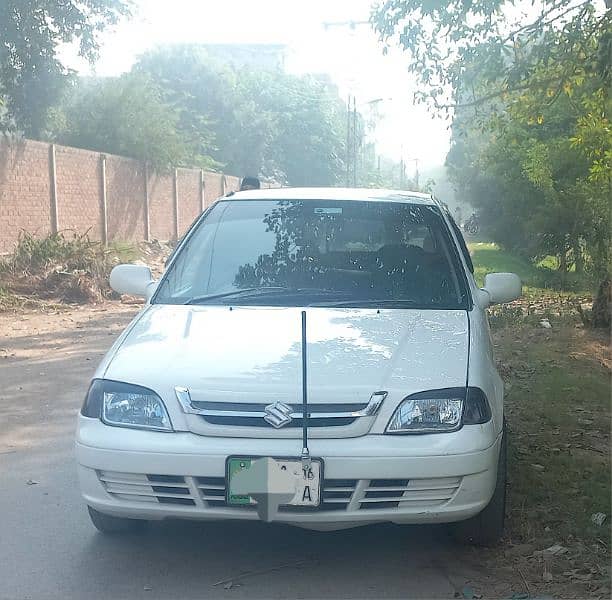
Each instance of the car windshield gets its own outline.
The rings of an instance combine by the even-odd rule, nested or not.
[[[159,286],[153,302],[175,304],[257,304],[292,306],[314,305],[347,307],[378,306],[458,309],[466,307],[467,299],[465,277],[446,226],[437,207],[389,201],[277,200],[233,200],[219,201],[194,229],[179,252]]]

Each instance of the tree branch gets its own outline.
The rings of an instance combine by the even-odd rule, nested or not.
[[[514,39],[519,34],[524,31],[531,29],[535,29],[543,25],[548,25],[572,11],[583,7],[592,3],[590,0],[586,0],[576,5],[571,6],[560,14],[547,22],[544,21],[550,14],[567,3],[567,0],[560,0],[551,7],[551,8],[543,13],[533,22],[523,26],[507,35],[507,36],[499,42],[503,44]]]
[[[475,107],[483,104],[491,100],[502,96],[502,95],[537,87],[544,87],[559,80],[555,77],[536,82],[529,82],[506,89],[499,89],[467,103],[440,104],[434,101],[436,108],[441,109],[457,109]]]

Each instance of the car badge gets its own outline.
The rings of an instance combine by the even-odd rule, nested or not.
[[[278,429],[286,425],[292,421],[292,417],[293,409],[289,406],[281,402],[276,402],[265,407],[265,411],[264,420],[275,428]]]

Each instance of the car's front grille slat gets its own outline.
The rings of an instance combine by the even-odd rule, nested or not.
[[[325,479],[322,483],[320,507],[280,506],[279,512],[307,512],[322,511],[383,510],[407,508],[431,508],[440,506],[452,499],[461,484],[461,478],[405,479],[377,479],[367,480],[345,479]],[[198,477],[167,475],[136,474],[98,471],[98,478],[110,495],[125,501],[167,504],[216,508],[228,508],[234,510],[254,510],[254,505],[229,506],[226,502],[225,477]]]
[[[242,413],[255,414],[259,416],[264,416],[268,404],[262,403],[228,402],[200,401],[192,401],[191,406],[195,409],[199,409],[202,413],[219,415],[228,414]],[[321,415],[340,414],[344,416],[350,416],[351,413],[356,413],[365,409],[369,404],[368,403],[310,403],[308,407],[309,411],[309,417],[314,418]],[[292,411],[292,417],[302,416],[302,404],[286,404]]]
[[[173,493],[162,491],[158,491],[151,488],[147,488],[138,486],[107,486],[107,491],[112,494],[127,494],[137,496],[149,496],[158,498],[163,497],[190,498],[191,496],[188,492],[188,490],[184,490],[188,493],[181,492]]]
[[[212,487],[216,487],[225,488],[225,477],[196,477],[197,484],[201,486]]]
[[[332,489],[326,488],[323,493],[326,499],[350,499],[350,498],[354,490],[340,491],[337,489]]]
[[[439,489],[448,489],[457,488],[461,482],[461,477],[449,477],[447,478],[421,479],[415,479],[410,481],[406,487],[411,491],[417,491]]]
[[[354,490],[358,480],[354,479],[330,479],[326,481],[326,488],[331,489],[337,490],[343,488],[350,491]]]
[[[214,415],[202,415],[201,418],[207,422],[214,425],[247,427],[274,428],[273,425],[264,420],[263,416],[246,416],[239,414],[222,416]],[[358,417],[309,417],[308,422],[309,428],[330,427],[336,427],[349,425],[355,422]],[[295,418],[290,422],[282,427],[284,428],[293,429],[302,427],[303,418]]]
[[[194,506],[196,503],[192,495],[191,490],[184,476],[153,474],[144,474],[122,473],[103,471],[98,471],[98,478],[109,494],[123,500],[139,502],[157,502],[163,504],[173,504]]]
[[[209,484],[205,485],[200,485],[198,486],[200,489],[213,490],[225,491],[225,485],[214,485]]]
[[[427,490],[415,491],[417,492],[411,491],[402,497],[402,501],[423,500],[440,500],[444,499],[447,500],[451,498],[455,490],[454,488],[449,488],[447,489]]]
[[[409,479],[371,479],[369,485],[370,488],[399,487],[403,490],[409,483]]]
[[[365,510],[376,509],[396,509],[398,504],[397,501],[386,501],[382,502],[361,504],[359,508]]]
[[[379,497],[367,497],[360,500],[360,503],[364,504],[365,503],[375,503],[384,502],[388,501],[399,502],[403,499],[402,496],[383,496]]]
[[[379,479],[371,480],[365,489],[363,497],[359,501],[359,508],[366,510],[397,508],[414,508],[439,506],[449,501],[455,494],[461,482],[461,477],[450,478],[415,479],[411,480],[405,479]]]

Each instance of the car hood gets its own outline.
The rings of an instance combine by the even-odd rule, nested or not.
[[[102,366],[103,377],[143,385],[164,394],[171,393],[175,386],[188,387],[193,396],[218,401],[301,402],[301,308],[152,305],[145,309]],[[307,340],[309,400],[313,402],[366,402],[374,391],[398,391],[402,396],[421,390],[465,385],[468,355],[468,317],[464,310],[341,309],[316,307],[307,309]]]

